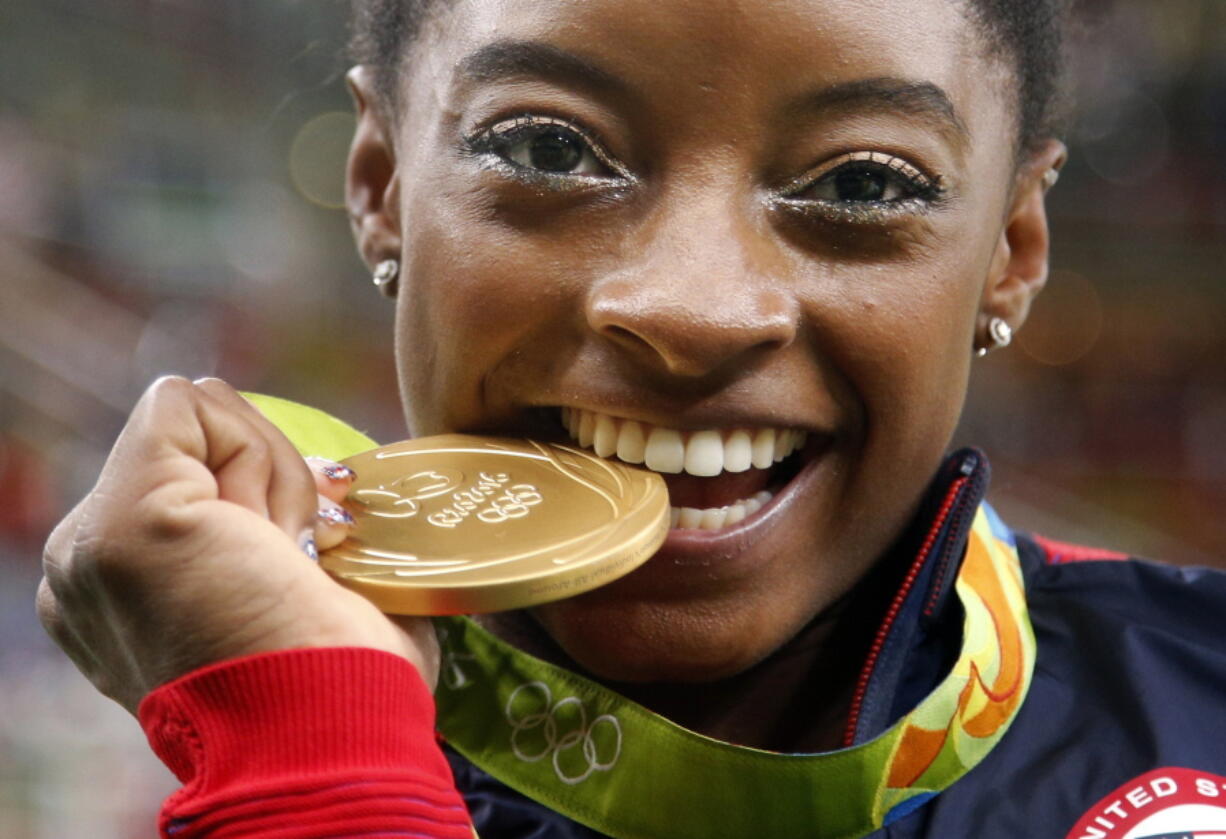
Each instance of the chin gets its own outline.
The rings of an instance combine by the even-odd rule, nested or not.
[[[755,610],[715,604],[690,604],[619,601],[611,590],[617,583],[600,591],[533,609],[533,617],[570,660],[598,680],[631,683],[672,682],[709,682],[732,676],[751,668],[787,639],[762,637],[760,621],[754,618]]]

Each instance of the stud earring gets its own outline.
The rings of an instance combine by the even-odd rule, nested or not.
[[[976,357],[985,357],[989,351],[1007,346],[1012,342],[1013,330],[1003,318],[993,316],[988,322],[988,336],[989,344],[976,350]]]
[[[399,262],[395,259],[386,259],[378,263],[372,275],[372,281],[376,288],[386,297],[396,297],[397,283],[399,271]]]
[[[1060,173],[1056,168],[1051,168],[1044,172],[1042,179],[1044,190],[1047,191],[1056,185],[1059,179]]]

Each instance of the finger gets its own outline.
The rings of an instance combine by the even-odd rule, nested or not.
[[[346,539],[355,523],[351,514],[340,505],[321,494],[317,496],[319,506],[316,516],[314,531],[314,537],[318,550],[323,551],[327,550],[338,545]]]
[[[312,527],[312,518],[317,508],[314,481],[301,456],[283,433],[235,390],[220,379],[201,379],[195,385],[210,397],[243,419],[261,439],[271,464],[266,500],[268,517],[287,534],[295,537]]]
[[[348,493],[357,476],[353,469],[343,464],[317,456],[310,456],[305,459],[314,479],[317,492],[329,499],[336,502],[341,502]]]
[[[106,508],[120,510],[124,504],[130,505],[154,492],[162,496],[161,508],[173,510],[200,500],[225,499],[266,518],[268,514],[267,490],[272,474],[272,460],[268,445],[247,420],[181,377],[163,377],[150,386],[141,398],[106,463],[95,496],[107,499]]]
[[[52,531],[44,547],[42,558],[42,567],[45,577],[43,584],[53,585],[64,578],[70,563],[74,541],[84,514],[84,508],[88,499],[82,499]]]
[[[56,642],[62,646],[61,639],[70,634],[64,620],[56,597],[47,578],[43,576],[37,588],[35,604],[37,616],[45,630]]]
[[[98,660],[70,627],[65,619],[57,598],[48,579],[44,577],[40,582],[36,595],[36,612],[41,624],[52,639],[87,677],[98,670]]]

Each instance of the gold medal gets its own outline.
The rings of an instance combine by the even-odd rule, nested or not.
[[[520,608],[573,596],[614,580],[646,562],[664,540],[669,524],[668,491],[659,475],[574,448],[519,439],[444,435],[392,444],[344,459],[358,476],[343,504],[357,521],[348,540],[320,556],[320,565],[343,585],[361,594],[386,613],[420,615],[478,613]]]

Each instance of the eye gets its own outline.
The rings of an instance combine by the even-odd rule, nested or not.
[[[942,193],[939,182],[925,174],[916,167],[899,157],[877,152],[859,152],[843,156],[802,177],[799,183],[785,192],[785,197],[801,201],[811,201],[843,206],[899,204],[914,199],[931,202]]]
[[[890,172],[878,164],[848,164],[826,176],[816,184],[812,191],[813,197],[829,200],[864,202],[896,200],[901,197],[907,197],[907,184],[899,184],[897,178],[892,178]]]
[[[586,131],[568,122],[556,118],[531,115],[502,121],[480,132],[466,141],[474,152],[493,155],[519,169],[548,176],[625,177],[625,171]]]
[[[582,174],[599,174],[604,169],[591,150],[580,136],[561,127],[551,126],[528,132],[528,136],[507,145],[504,156],[517,165],[553,173]]]

